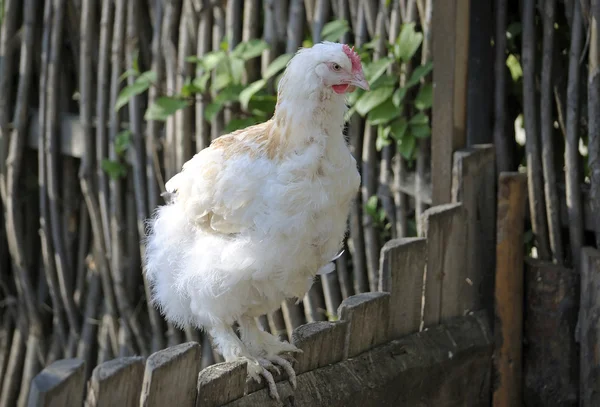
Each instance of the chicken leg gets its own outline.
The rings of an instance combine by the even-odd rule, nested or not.
[[[275,336],[262,330],[258,325],[254,318],[245,316],[238,320],[241,336],[241,340],[248,350],[251,355],[256,358],[263,367],[267,369],[279,372],[279,367],[283,368],[288,375],[290,383],[295,390],[296,387],[296,374],[290,361],[280,355],[283,353],[295,353],[303,351],[292,344],[281,341]],[[287,355],[285,356],[293,361],[293,357]],[[270,396],[274,396],[272,392]]]

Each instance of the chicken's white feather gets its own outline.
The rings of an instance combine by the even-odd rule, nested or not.
[[[181,172],[167,182],[166,187],[173,201],[169,204],[159,207],[149,223],[144,271],[152,287],[153,300],[167,319],[180,326],[188,324],[209,329],[228,325],[274,311],[285,298],[302,298],[310,287],[316,273],[329,263],[339,251],[345,234],[350,204],[358,191],[360,180],[356,161],[351,154],[343,134],[344,115],[346,111],[345,94],[333,90],[341,74],[336,76],[338,66],[347,75],[359,78],[351,83],[365,84],[361,68],[359,73],[342,44],[324,43],[299,51],[287,66],[278,88],[278,102],[274,118],[265,123],[220,137],[186,163]],[[238,352],[226,348],[236,340],[224,334],[215,340],[225,355]]]

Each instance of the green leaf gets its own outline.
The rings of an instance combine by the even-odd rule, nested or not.
[[[364,93],[358,100],[355,106],[357,111],[361,116],[365,116],[368,112],[384,102],[391,97],[394,91],[394,87],[383,87],[372,91]]]
[[[412,23],[403,24],[401,31],[396,41],[394,48],[395,57],[404,62],[409,62],[417,51],[423,40],[423,34],[415,31],[415,23],[411,22]]]
[[[393,62],[392,58],[382,58],[378,60],[371,63],[365,64],[364,63],[363,68],[365,75],[365,77],[369,83],[376,81],[381,75],[383,75],[388,68]]]
[[[284,69],[293,56],[292,54],[282,54],[270,63],[270,64],[266,69],[263,75],[263,79],[268,79],[275,75],[283,69]]]
[[[172,97],[164,96],[159,98],[152,104],[148,108],[145,113],[144,118],[145,120],[149,120],[164,121],[178,110],[182,109],[188,106],[188,102],[184,100]]]
[[[214,69],[218,65],[225,60],[226,56],[227,56],[225,52],[221,50],[213,51],[206,53],[203,57],[199,58],[199,61],[206,70],[210,70]]]
[[[245,70],[245,62],[241,59],[235,58],[231,58],[230,61],[230,67],[232,78],[234,83],[239,84],[242,82],[242,78]]]
[[[126,129],[117,134],[115,140],[115,152],[119,155],[120,155],[124,154],[127,150],[130,144],[131,134],[132,134],[130,130]]]
[[[390,128],[389,126],[384,128],[381,127],[383,126],[379,126],[378,129],[378,135],[376,141],[376,147],[377,151],[381,151],[383,147],[389,146],[391,144],[391,140],[389,138]]]
[[[234,102],[239,100],[240,94],[244,88],[244,85],[235,84],[231,84],[220,91],[216,96],[213,101],[217,103],[224,104],[228,102]]]
[[[392,100],[394,105],[398,108],[399,108],[407,93],[407,88],[398,88],[394,93]]]
[[[235,118],[230,120],[226,126],[225,128],[225,132],[229,133],[239,129],[242,129],[250,126],[255,124],[259,122],[256,117],[252,117],[248,118],[238,119]]]
[[[199,93],[203,93],[207,91],[207,83],[211,76],[210,72],[206,72],[200,76],[195,78],[193,81],[193,86],[197,89],[198,89]]]
[[[240,59],[246,61],[261,55],[263,51],[269,48],[269,44],[265,41],[261,39],[254,39],[238,44],[232,52],[232,56]]]
[[[123,164],[117,161],[107,160],[109,159],[105,159],[101,161],[101,166],[104,172],[106,172],[112,179],[116,179],[123,178],[127,175],[127,167]]]
[[[255,116],[263,118],[262,122],[263,121],[272,116],[274,112],[276,105],[277,99],[274,95],[260,94],[255,94],[250,100],[248,107],[249,111]]]
[[[119,111],[124,105],[126,105],[133,96],[138,95],[142,93],[148,89],[152,83],[156,81],[156,73],[151,71],[147,71],[142,74],[131,84],[123,88],[119,94],[117,100],[115,104],[115,111]]]
[[[335,42],[339,41],[341,37],[349,31],[349,23],[345,20],[333,20],[324,25],[321,34],[321,41],[330,41]]]
[[[390,134],[392,138],[398,142],[402,140],[408,128],[408,124],[405,118],[401,117],[391,123],[389,127],[390,129]]]
[[[264,78],[254,82],[245,88],[239,95],[240,104],[244,110],[248,110],[248,106],[251,99],[257,92],[264,88],[267,82]]]
[[[431,83],[427,83],[422,86],[421,87],[416,97],[415,98],[414,103],[415,107],[419,110],[424,110],[430,108],[432,105],[432,93],[433,89]]]
[[[427,138],[431,136],[431,129],[429,125],[427,124],[423,124],[425,125],[411,125],[410,128],[410,132],[414,137],[418,139],[423,138]]]
[[[127,78],[131,76],[135,76],[139,75],[139,71],[134,69],[129,69],[123,73],[119,78],[119,82],[120,82]]]
[[[411,75],[406,85],[406,87],[411,87],[419,83],[420,80],[425,76],[432,70],[433,66],[431,62],[429,62],[424,65],[421,65],[414,70]]]
[[[378,198],[376,195],[372,195],[368,200],[365,206],[366,213],[373,217],[376,217],[377,214]]]
[[[377,88],[390,86],[395,87],[398,83],[398,77],[394,75],[392,75],[384,74],[374,81],[370,82],[370,86],[371,90],[377,89]]]
[[[429,117],[425,114],[421,112],[412,117],[409,121],[408,123],[411,125],[418,125],[429,124]]]
[[[399,151],[405,159],[410,160],[413,156],[415,149],[416,144],[416,140],[409,132],[402,139],[398,144]]]
[[[522,68],[520,63],[518,59],[512,54],[511,54],[507,57],[506,64],[510,71],[512,79],[516,82],[519,79],[523,76]]]
[[[368,114],[368,123],[372,125],[377,125],[384,124],[394,119],[399,116],[400,110],[394,106],[391,99],[385,100],[385,102],[371,110]]]
[[[205,120],[209,122],[213,120],[223,107],[223,103],[216,102],[212,102],[207,105],[205,109],[204,116]]]
[[[217,69],[215,78],[212,84],[212,89],[217,92],[223,89],[228,86],[232,83],[232,76],[227,68],[223,69]]]

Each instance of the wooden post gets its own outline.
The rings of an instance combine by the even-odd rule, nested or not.
[[[196,407],[214,407],[221,406],[242,397],[244,393],[247,374],[247,360],[238,360],[240,361],[224,362],[210,366],[201,371],[198,376],[197,389]],[[172,404],[173,407],[180,404]]]
[[[469,302],[472,297],[473,286],[468,281],[466,271],[466,213],[462,204],[447,204],[433,207],[424,212],[422,216],[423,233],[427,240],[427,263],[425,277],[425,303],[423,309],[423,327],[433,327],[454,317],[463,316],[471,306]]]
[[[495,370],[495,387],[493,395],[493,407],[518,406],[522,404],[522,337],[523,305],[524,221],[527,198],[527,179],[525,174],[515,173],[501,173],[499,178],[497,224],[496,269],[495,290],[496,313],[495,322],[495,354],[494,358]]]
[[[433,75],[434,89],[432,115],[432,141],[431,152],[432,202],[434,206],[451,202],[452,168],[453,152],[466,146],[467,73],[468,69],[469,34],[469,18],[470,0],[437,0],[433,8],[432,27],[432,41]]]
[[[580,407],[590,407],[600,405],[600,290],[600,251],[590,247],[582,248],[581,271],[580,325]]]
[[[75,406],[82,405],[83,401],[85,377],[84,378],[85,362],[79,359],[63,359],[55,362],[44,369],[33,379],[30,390],[28,401],[28,406],[33,407],[52,407]]]
[[[86,400],[86,407],[111,407],[121,405],[125,406],[138,404],[140,398],[144,369],[144,357],[125,357],[108,361],[96,367],[93,371],[92,376],[89,382]]]
[[[292,343],[304,352],[295,355],[297,362],[294,368],[297,375],[309,371],[331,364],[337,363],[343,360],[344,344],[348,325],[346,321],[337,321],[333,322],[325,321],[320,321],[302,325],[294,330],[292,336]]]
[[[574,270],[546,261],[530,258],[525,261],[525,283],[524,341],[527,345],[523,352],[524,402],[526,406],[547,406],[551,405],[576,406],[578,397],[578,377],[579,351],[575,339],[575,330],[579,305],[579,276]]]
[[[491,321],[493,316],[494,271],[495,265],[496,175],[495,156],[494,147],[490,145],[481,145],[457,151],[454,155],[452,190],[452,202],[461,202],[466,211],[467,237],[466,266],[466,275],[474,288],[467,293],[472,296],[464,301],[469,304],[469,310],[486,309]]]
[[[146,407],[155,406],[174,406],[193,405],[196,399],[196,389],[198,373],[200,369],[201,348],[197,342],[188,342],[156,352],[147,358],[140,401],[140,406]],[[169,392],[164,389],[177,388],[178,392]]]
[[[390,314],[389,331],[390,339],[395,339],[419,331],[421,322],[423,279],[427,253],[426,239],[420,238],[404,238],[391,240],[385,244],[381,251],[380,262],[379,291],[390,292]]]

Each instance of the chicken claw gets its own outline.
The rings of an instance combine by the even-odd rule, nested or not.
[[[265,379],[269,392],[270,397],[280,402],[280,400],[275,382],[272,374],[265,365],[265,363],[262,357],[251,363],[248,363],[247,372],[248,370],[248,377],[253,379],[259,383],[261,383],[263,378]],[[269,363],[272,367],[272,363]]]
[[[293,389],[296,389],[297,385],[295,369],[294,371],[292,364],[287,360],[279,356],[275,355],[268,358],[268,360],[275,364],[276,364],[283,368],[288,375],[289,379],[288,379]]]

